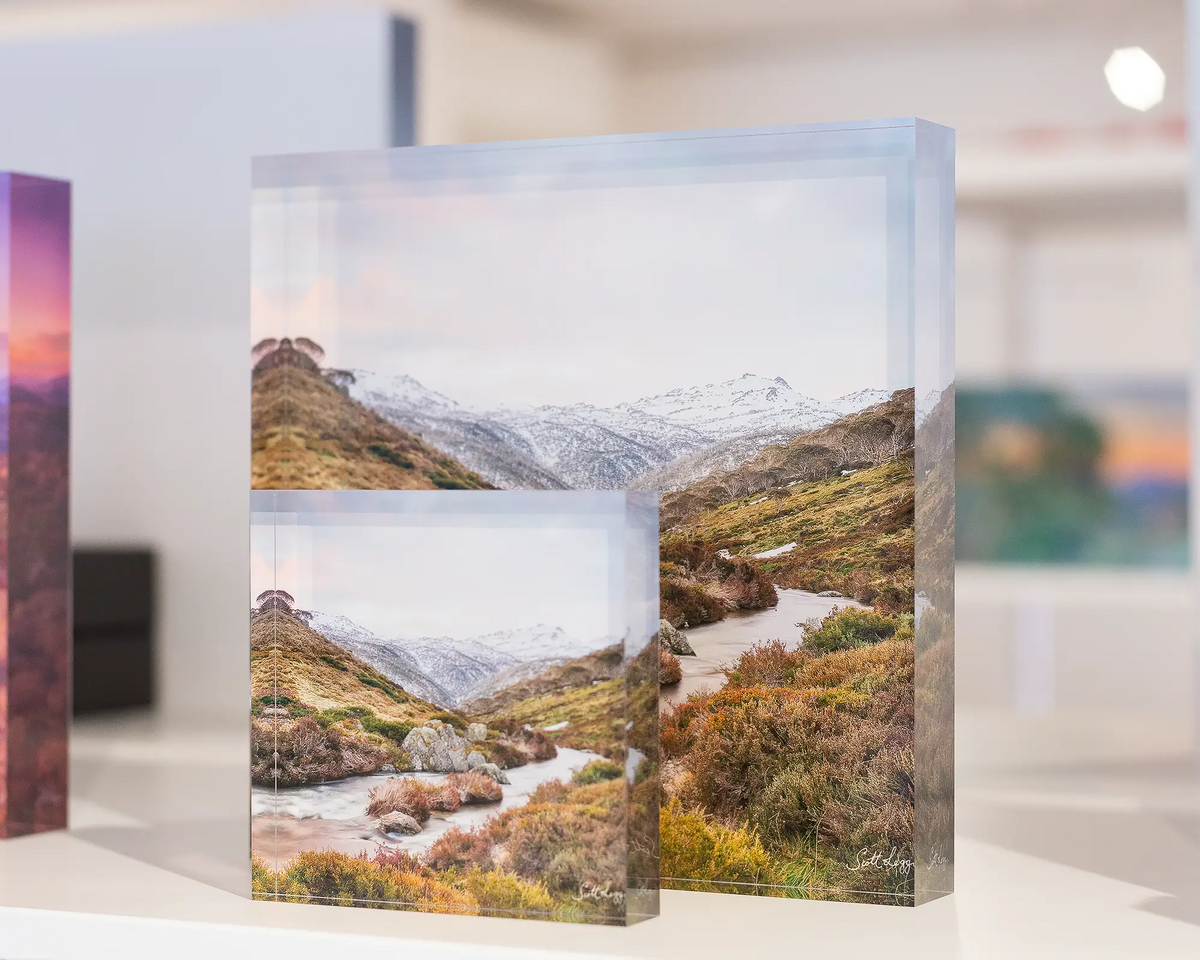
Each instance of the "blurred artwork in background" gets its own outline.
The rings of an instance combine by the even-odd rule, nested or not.
[[[70,685],[69,420],[70,324],[70,184],[8,172],[0,175],[0,376],[0,561],[0,833],[3,838],[67,826],[67,745]]]
[[[1189,560],[1187,532],[1188,460],[1187,391],[1185,383],[1102,382],[1084,385],[1025,385],[959,388],[957,408],[957,557],[962,561],[993,563],[1048,563],[1185,568]]]

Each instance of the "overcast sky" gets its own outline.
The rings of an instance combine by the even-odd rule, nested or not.
[[[461,639],[500,630],[545,624],[562,627],[569,635],[586,640],[608,635],[610,605],[608,531],[603,528],[572,527],[561,523],[544,527],[430,526],[393,525],[382,515],[375,525],[253,526],[251,600],[266,589],[279,588],[291,593],[299,608],[346,616],[384,639],[447,635]],[[279,556],[278,570],[272,571],[272,538]]]
[[[785,379],[799,392],[825,400],[864,388],[902,386],[886,383],[886,191],[882,177],[694,183],[669,186],[409,196],[381,187],[365,199],[289,210],[287,259],[291,287],[286,300],[274,283],[284,265],[258,251],[255,293],[256,335],[306,335],[323,345],[332,366],[411,375],[429,387],[471,407],[580,402],[608,405],[752,373]]]

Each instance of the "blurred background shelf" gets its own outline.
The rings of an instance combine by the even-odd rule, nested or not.
[[[247,738],[244,730],[164,726],[144,715],[78,721],[72,756],[72,825],[69,832],[21,838],[0,844],[0,954],[8,960],[59,958],[265,956],[328,958],[354,950],[416,958],[685,957],[695,960],[751,956],[787,944],[852,958],[1117,957],[1139,955],[1152,942],[1154,957],[1195,957],[1200,949],[1200,868],[1179,840],[1195,829],[1200,796],[1181,769],[1168,763],[1137,768],[1109,764],[1039,775],[964,776],[959,801],[958,894],[921,908],[910,909],[665,891],[660,918],[626,929],[253,902],[249,900]]]

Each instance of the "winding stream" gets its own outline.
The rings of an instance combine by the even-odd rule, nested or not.
[[[779,638],[790,648],[797,646],[801,639],[801,629],[796,625],[814,618],[823,618],[836,607],[865,607],[850,598],[826,597],[800,590],[777,588],[779,599],[777,606],[758,611],[733,613],[724,620],[683,631],[697,656],[679,656],[683,679],[678,684],[660,690],[660,709],[682,702],[692,693],[718,690],[726,681],[722,668],[733,663],[741,654],[757,643]]]
[[[374,774],[308,786],[273,789],[256,786],[252,787],[253,845],[261,854],[274,846],[276,859],[282,863],[303,850],[335,850],[351,854],[373,853],[378,844],[415,853],[428,849],[437,837],[456,826],[469,831],[500,811],[524,805],[538,785],[553,779],[569,780],[570,775],[601,755],[559,746],[556,758],[504,771],[512,783],[502,786],[503,799],[495,803],[467,805],[452,813],[434,812],[419,835],[401,837],[381,833],[366,813],[369,791],[396,774]],[[406,773],[397,776],[413,777],[435,783],[445,780],[445,773]]]

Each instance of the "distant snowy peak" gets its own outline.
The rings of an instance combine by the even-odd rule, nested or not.
[[[444,415],[452,415],[465,412],[456,401],[427,388],[414,378],[406,375],[387,376],[358,369],[351,370],[354,380],[349,389],[352,397],[368,406],[391,406],[405,410],[419,410],[428,413],[438,412]]]
[[[686,425],[707,434],[715,441],[785,427],[798,433],[821,426],[837,418],[839,410],[796,391],[781,377],[769,378],[747,373],[737,379],[687,388],[678,388],[663,394],[620,405],[619,410],[650,415],[675,423]]]
[[[839,397],[828,405],[836,410],[839,416],[844,416],[861,411],[884,402],[891,398],[891,392],[883,389],[867,388]]]
[[[475,642],[523,661],[537,661],[549,659],[574,659],[616,642],[606,637],[590,641],[583,641],[569,635],[561,628],[540,624],[533,627],[496,632],[472,638]]]

